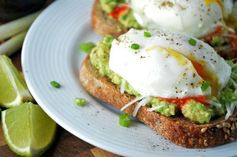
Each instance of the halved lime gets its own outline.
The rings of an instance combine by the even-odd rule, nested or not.
[[[56,129],[56,123],[49,117],[43,111],[39,106],[31,103],[25,103],[18,106],[2,111],[2,125],[5,138],[8,145],[16,154],[24,156],[38,156],[45,152],[50,145],[53,141],[55,135]]]
[[[29,101],[33,100],[33,99],[28,89],[23,77],[13,64],[10,59],[6,56],[2,55],[0,55],[0,101],[0,106],[8,108],[11,107],[16,106],[20,104],[24,101]]]

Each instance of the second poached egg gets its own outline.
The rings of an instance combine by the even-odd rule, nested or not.
[[[130,5],[133,10],[136,19],[140,25],[149,29],[160,29],[165,30],[185,33],[195,37],[201,37],[206,35],[214,31],[216,26],[223,22],[223,12],[224,8],[223,4],[221,0],[130,0]]]

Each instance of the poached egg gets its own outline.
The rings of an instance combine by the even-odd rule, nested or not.
[[[167,98],[181,98],[204,95],[206,96],[217,95],[225,86],[230,79],[231,71],[231,67],[226,63],[224,59],[219,56],[212,47],[197,39],[183,34],[158,31],[149,32],[142,30],[131,29],[127,33],[122,35],[117,39],[113,40],[110,53],[109,66],[111,70],[118,74],[132,86],[137,92],[143,96],[151,96]],[[202,88],[203,83],[208,82],[209,86],[204,90]]]
[[[185,33],[198,38],[206,35],[214,31],[217,26],[223,23],[224,6],[222,0],[138,0],[130,0],[129,2],[130,6],[133,10],[134,15],[139,24],[144,27],[150,29],[160,29],[165,30]]]

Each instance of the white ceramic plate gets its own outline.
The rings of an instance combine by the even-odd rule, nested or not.
[[[205,149],[186,149],[175,145],[166,140],[141,123],[137,122],[130,128],[125,128],[118,125],[118,111],[112,109],[107,105],[100,102],[88,95],[80,85],[78,77],[79,66],[82,60],[85,56],[79,53],[78,44],[84,41],[97,41],[101,38],[91,31],[90,16],[93,0],[59,0],[46,9],[35,22],[27,35],[23,48],[23,52],[22,61],[24,74],[31,93],[39,104],[51,118],[68,131],[80,138],[94,145],[115,153],[126,156],[142,157],[165,156],[188,156],[206,156],[210,157],[233,156],[237,156],[237,142],[232,143],[213,148]],[[86,107],[80,108],[72,104],[75,97],[84,97],[90,102]],[[58,89],[54,89],[49,84],[53,79],[61,83],[62,88]]]

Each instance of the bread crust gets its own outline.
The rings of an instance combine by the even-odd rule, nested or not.
[[[95,0],[92,10],[92,26],[94,31],[99,34],[103,36],[107,35],[111,35],[115,37],[117,37],[122,34],[128,31],[128,30],[121,25],[118,21],[114,20],[107,15],[108,14],[104,12],[101,7],[99,0]]]
[[[148,107],[144,106],[140,108],[136,117],[137,119],[150,127],[158,133],[174,143],[181,146],[191,148],[200,148],[211,147],[227,143],[233,141],[237,138],[237,111],[226,121],[223,117],[218,119],[214,120],[207,124],[197,124],[190,121],[184,118],[183,116],[167,117],[155,112],[147,111]],[[121,94],[119,89],[105,77],[100,76],[94,67],[93,69],[88,56],[82,63],[79,76],[81,84],[89,94],[109,104],[118,109],[120,109],[127,103],[131,101],[134,97],[127,94]],[[135,104],[125,110],[125,112],[131,115],[135,106]]]

